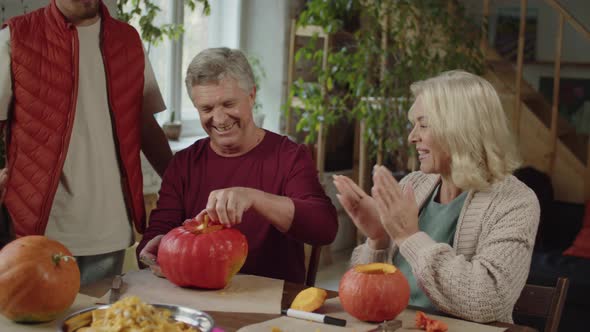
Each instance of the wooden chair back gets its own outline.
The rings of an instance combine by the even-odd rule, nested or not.
[[[320,260],[321,246],[313,246],[305,245],[306,249],[306,276],[305,285],[309,287],[314,287]]]
[[[519,317],[536,318],[542,318],[545,322],[545,332],[557,332],[559,325],[563,308],[566,298],[569,282],[568,278],[559,277],[555,287],[542,286],[530,284],[526,284],[514,308],[513,314],[516,321]]]

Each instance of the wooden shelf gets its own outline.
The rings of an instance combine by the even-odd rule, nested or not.
[[[579,62],[561,61],[561,67],[590,68],[590,62]],[[511,61],[502,59],[501,58],[497,59],[489,58],[487,62],[495,66],[504,66],[509,65],[510,67],[515,66],[515,63]],[[553,67],[555,63],[553,60],[536,60],[534,61],[524,61],[523,64],[525,65],[529,65],[544,66]]]
[[[562,61],[561,63],[561,67],[565,67],[584,68],[590,68],[590,62],[578,62]],[[528,65],[551,66],[552,68],[555,64],[555,62],[551,60],[536,60],[534,61],[525,61],[523,64]]]
[[[319,26],[306,26],[304,27],[298,27],[296,30],[295,34],[296,36],[305,37],[311,37],[317,34],[319,38],[320,37],[323,38],[327,36],[327,35],[323,28]]]
[[[293,108],[298,108],[305,109],[303,101],[298,97],[294,97],[293,96],[291,104]]]

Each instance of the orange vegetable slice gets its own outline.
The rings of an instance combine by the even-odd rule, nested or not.
[[[327,296],[327,292],[325,290],[313,287],[310,287],[298,293],[291,305],[291,309],[299,310],[303,311],[312,312],[316,310],[322,306]]]
[[[445,332],[449,330],[447,324],[441,321],[429,318],[427,315],[420,311],[416,312],[415,324],[416,328],[422,329],[428,332]]]

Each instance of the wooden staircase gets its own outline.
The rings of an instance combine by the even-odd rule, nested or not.
[[[519,124],[520,128],[518,142],[524,165],[534,167],[541,171],[549,173],[551,169],[551,113],[552,107],[542,94],[536,91],[528,83],[523,81],[521,93],[521,111]],[[564,118],[558,117],[557,141],[555,161],[552,178],[556,199],[568,202],[583,202],[585,198],[585,180],[588,139],[587,135],[578,135],[573,127]],[[487,69],[483,76],[494,85],[499,94],[508,119],[514,119],[514,113],[516,93],[515,84],[516,70],[510,62],[504,60],[493,50],[489,49],[486,51]]]
[[[577,133],[574,126],[558,114],[557,102],[551,103],[522,78],[522,55],[524,43],[524,23],[521,22],[521,30],[519,44],[519,60],[514,64],[504,59],[483,40],[481,46],[486,58],[487,70],[483,76],[494,85],[500,96],[505,111],[513,127],[525,166],[532,166],[550,175],[553,183],[555,199],[567,202],[580,203],[590,199],[590,158],[589,154],[590,144],[588,135]],[[566,21],[576,30],[590,40],[590,32],[563,8],[557,0],[546,0],[558,13],[560,21],[558,27],[558,38],[556,48],[555,76],[559,77],[560,69],[563,26]],[[484,17],[483,24],[486,25],[489,12],[489,0],[484,0]],[[526,0],[521,0],[521,21],[526,11]],[[482,26],[483,35],[486,36],[487,26]],[[554,100],[559,95],[554,93]],[[553,87],[559,87],[559,82]]]

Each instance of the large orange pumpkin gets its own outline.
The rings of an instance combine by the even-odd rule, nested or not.
[[[38,235],[21,237],[7,244],[0,252],[0,313],[12,321],[27,323],[52,321],[58,315],[70,307],[74,301],[80,287],[80,272],[77,264],[71,253],[65,246],[58,242]]]
[[[373,264],[359,265],[354,267],[347,271],[341,279],[339,286],[339,296],[342,306],[349,314],[358,319],[363,321],[380,322],[393,319],[406,308],[409,302],[410,292],[410,286],[405,276],[394,266],[390,264],[378,263],[372,263]]]
[[[211,224],[206,221],[202,224],[193,220],[187,222],[171,231],[162,238],[158,250],[157,260],[165,277],[173,283],[182,287],[193,287],[211,289],[220,289],[225,287],[244,264],[248,253],[248,244],[245,236],[237,229],[226,228],[219,224]]]

